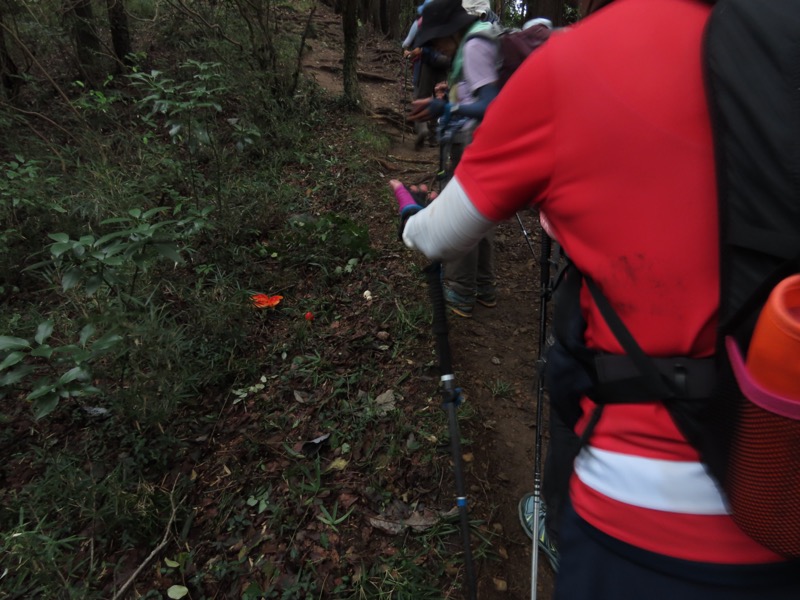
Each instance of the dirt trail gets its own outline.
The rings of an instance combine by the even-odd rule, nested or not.
[[[531,544],[518,523],[517,504],[521,496],[533,487],[533,455],[536,430],[535,415],[535,372],[538,349],[538,267],[516,220],[499,225],[497,235],[498,305],[490,309],[477,305],[473,319],[453,317],[450,321],[450,337],[456,379],[477,417],[462,429],[462,436],[471,441],[468,450],[475,459],[468,464],[468,483],[472,517],[488,521],[498,534],[493,543],[498,559],[478,561],[478,596],[481,600],[530,598]],[[437,149],[430,148],[414,151],[412,127],[403,120],[403,66],[399,44],[367,34],[361,45],[359,63],[361,89],[373,118],[380,122],[393,141],[388,155],[379,161],[387,179],[397,178],[407,183],[431,182],[438,164]],[[315,15],[315,35],[305,60],[306,71],[333,94],[341,94],[341,20],[328,6],[320,5]],[[553,575],[545,556],[539,555],[538,598],[548,600],[552,595]],[[532,215],[524,214],[523,223],[534,239],[538,228]],[[507,583],[507,591],[499,591],[497,580]],[[538,255],[538,240],[532,239],[533,246]],[[409,80],[406,99],[411,97]]]

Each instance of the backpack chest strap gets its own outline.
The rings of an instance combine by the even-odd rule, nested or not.
[[[633,403],[641,402],[645,399],[662,400],[676,399],[697,400],[708,398],[712,393],[716,380],[716,364],[713,358],[699,359],[683,357],[656,358],[648,357],[661,379],[667,381],[674,392],[671,398],[659,398],[651,396],[654,392],[651,380],[643,375],[634,360],[625,355],[599,354],[594,357],[596,382],[589,395],[598,404]]]

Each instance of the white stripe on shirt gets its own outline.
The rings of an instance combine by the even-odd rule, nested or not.
[[[702,463],[664,460],[631,455],[585,446],[575,460],[575,473],[583,483],[601,494],[618,501],[638,507],[684,514],[705,515],[724,515],[730,512],[718,486],[708,473]]]

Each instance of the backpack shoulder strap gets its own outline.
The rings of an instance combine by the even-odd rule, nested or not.
[[[451,86],[457,83],[461,80],[463,72],[463,53],[464,45],[471,39],[475,38],[486,39],[492,41],[497,41],[500,35],[502,35],[504,28],[498,24],[484,21],[476,21],[467,31],[458,48],[452,62],[451,72],[448,80]]]

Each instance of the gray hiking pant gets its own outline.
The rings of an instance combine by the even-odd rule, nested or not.
[[[458,294],[467,297],[474,298],[478,289],[495,288],[494,269],[494,249],[493,232],[489,232],[469,253],[457,260],[444,263],[444,284]]]
[[[496,285],[494,263],[495,257],[494,234],[491,230],[469,253],[459,259],[443,263],[443,276],[444,284],[458,294],[466,297],[473,298],[479,289],[494,289]],[[450,155],[450,174],[454,171],[466,146],[472,139],[472,129],[455,134]]]

